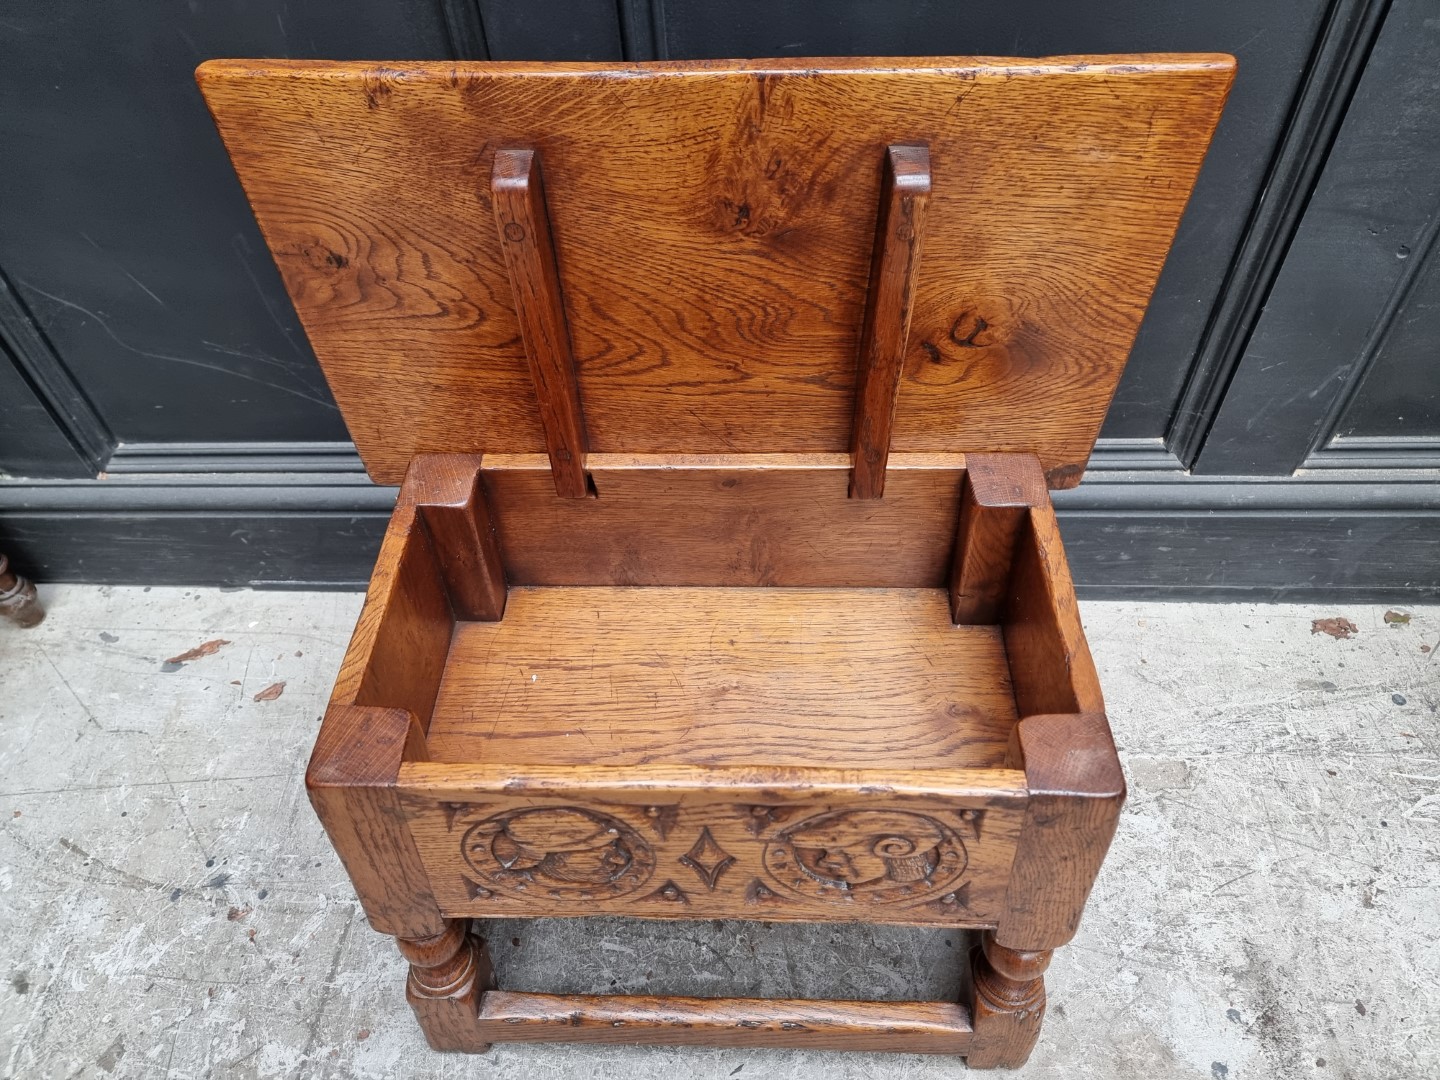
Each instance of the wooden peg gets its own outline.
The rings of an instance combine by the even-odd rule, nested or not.
[[[590,492],[585,463],[585,436],[578,386],[546,204],[538,152],[526,149],[500,149],[495,153],[491,184],[492,202],[528,364],[539,402],[540,414],[557,495],[583,499]]]
[[[891,145],[886,154],[866,310],[860,341],[851,450],[852,457],[851,498],[876,499],[882,496],[900,379],[907,345],[924,222],[932,187],[928,146],[922,145]]]

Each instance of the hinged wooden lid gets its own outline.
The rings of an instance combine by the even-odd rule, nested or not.
[[[850,447],[857,359],[887,146],[927,145],[933,178],[890,448],[894,451],[1028,451],[1038,454],[1054,488],[1078,483],[1234,74],[1229,56],[1138,56],[1041,59],[806,60],[635,64],[397,64],[215,60],[197,76],[300,316],[371,476],[396,483],[416,452],[542,452],[546,447],[490,197],[496,149],[533,148],[540,158],[589,451],[627,453],[846,452]]]

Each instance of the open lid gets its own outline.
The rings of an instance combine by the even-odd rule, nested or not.
[[[583,416],[583,451],[622,453],[849,452],[859,350],[886,186],[888,147],[927,147],[931,187],[910,289],[893,302],[911,324],[897,351],[891,451],[1033,451],[1054,488],[1078,483],[1229,89],[1231,57],[1143,55],[1036,59],[773,60],[646,64],[207,62],[197,76],[296,308],[372,478],[395,484],[416,452],[543,452],[548,444],[499,230],[491,186],[497,151],[532,149],[543,164],[543,189]]]

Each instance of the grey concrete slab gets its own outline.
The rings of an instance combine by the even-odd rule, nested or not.
[[[474,1059],[430,1054],[403,1004],[401,960],[388,941],[369,930],[303,794],[303,765],[361,598],[355,595],[70,587],[42,590],[52,615],[35,631],[0,629],[0,1068],[9,1077],[843,1077],[926,1078],[957,1075],[958,1060],[902,1055],[514,1046]],[[1440,1076],[1440,607],[1412,608],[1408,624],[1386,624],[1383,607],[1226,606],[1090,603],[1083,610],[1131,783],[1131,800],[1081,933],[1050,968],[1051,1016],[1025,1077],[1388,1078]],[[933,931],[721,923],[653,924],[610,920],[504,922],[490,929],[503,982],[519,989],[902,997],[953,995],[963,936]],[[1318,617],[1348,617],[1358,632],[1344,640],[1311,631]],[[213,654],[167,666],[166,659],[218,638]],[[282,681],[281,696],[257,702],[257,693]]]

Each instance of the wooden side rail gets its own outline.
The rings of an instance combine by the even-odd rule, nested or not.
[[[503,569],[481,490],[478,456],[419,455],[411,465],[387,530],[363,609],[349,645],[307,770],[306,783],[312,803],[349,874],[369,921],[376,929],[404,940],[427,940],[451,925],[441,917],[403,811],[397,781],[402,763],[426,760],[425,741],[456,618],[497,620],[503,615],[506,593]]]
[[[413,715],[423,731],[427,729],[448,651],[454,620],[436,548],[413,506],[401,506],[391,517],[360,616],[342,663],[330,700],[332,705],[352,705],[404,710]]]
[[[1011,871],[1005,911],[995,932],[995,943],[1017,950],[1048,951],[1073,938],[1087,899],[1116,827],[1125,795],[1124,777],[1106,718],[1098,677],[1084,634],[1054,512],[1047,502],[1031,508],[1018,538],[1002,626],[1020,721],[1013,731],[1008,765],[1024,769],[1029,797],[1026,819]]]
[[[1104,714],[1104,705],[1097,673],[1083,632],[1078,606],[1054,511],[1047,497],[1020,518],[1001,620],[1017,707],[1022,718],[1034,714]]]
[[[407,709],[426,732],[456,619],[493,621],[502,618],[506,596],[505,573],[480,482],[479,455],[419,455],[407,473],[378,557],[365,602],[332,693],[331,704]]]
[[[891,145],[885,159],[867,302],[860,340],[851,449],[852,461],[851,498],[876,500],[882,496],[898,394],[908,340],[925,218],[932,189],[929,148],[923,145]]]
[[[972,1039],[969,1011],[962,1004],[942,1002],[871,1002],[777,999],[554,995],[489,991],[480,998],[478,1027],[485,1041],[572,1041],[690,1045],[834,1049],[915,1053],[966,1054]]]

